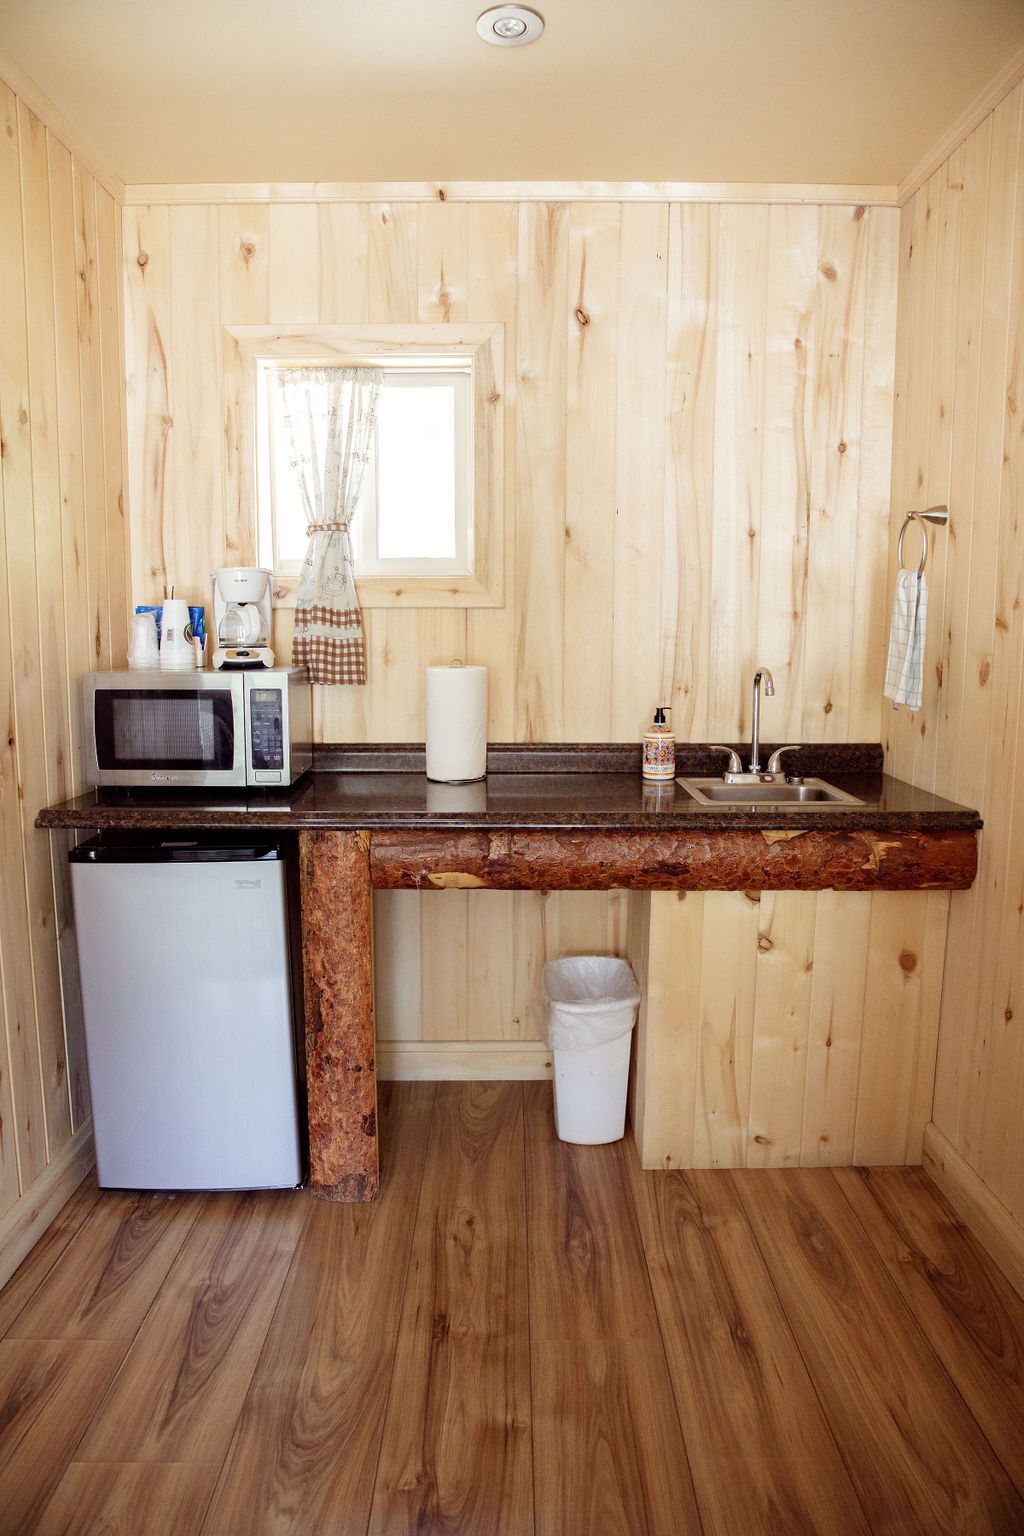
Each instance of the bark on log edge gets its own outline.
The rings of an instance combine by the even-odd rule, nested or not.
[[[301,832],[302,941],[310,1170],[310,1187],[323,1198],[363,1203],[377,1198],[379,1183],[373,998],[372,895],[369,873],[369,835],[365,832]]]
[[[689,890],[834,890],[968,889],[977,869],[977,838],[972,830],[882,832],[856,829],[767,830],[739,829],[661,833],[618,831],[533,830],[520,832],[397,830],[374,830],[370,850],[370,876],[374,888],[608,889]]]

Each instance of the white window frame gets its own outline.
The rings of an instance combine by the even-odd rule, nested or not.
[[[456,390],[454,430],[454,512],[456,552],[453,557],[383,556],[379,553],[379,478],[378,439],[374,434],[361,502],[352,527],[356,580],[370,576],[405,577],[471,575],[470,552],[473,492],[472,477],[472,409],[471,368],[461,359],[425,366],[410,358],[400,365],[381,369],[383,390],[431,384]],[[278,529],[275,496],[276,478],[274,460],[276,436],[271,419],[272,379],[276,365],[265,362],[262,366],[267,405],[260,412],[261,435],[267,439],[260,451],[266,455],[268,474],[260,486],[260,558],[272,557],[275,574],[298,576],[302,560],[286,560],[278,554]]]
[[[447,365],[420,366],[408,359],[402,366],[383,369],[382,388],[387,389],[436,382],[439,387],[454,385],[456,394],[454,432],[455,555],[451,557],[382,557],[379,552],[377,435],[374,436],[366,491],[353,532],[356,549],[356,576],[407,576],[418,577],[471,575],[471,555],[473,495],[471,367],[460,359]]]
[[[465,519],[465,536],[455,561],[402,562],[402,574],[390,568],[398,562],[378,561],[379,569],[356,571],[360,602],[365,607],[498,607],[504,603],[504,573],[511,523],[505,503],[504,325],[487,323],[431,324],[364,326],[227,326],[224,331],[224,416],[227,558],[243,563],[266,551],[273,556],[275,603],[282,607],[294,606],[298,575],[277,562],[269,500],[268,432],[260,426],[267,410],[266,389],[272,366],[375,366],[394,373],[466,371],[471,400],[465,449],[469,464],[467,483],[472,498]]]

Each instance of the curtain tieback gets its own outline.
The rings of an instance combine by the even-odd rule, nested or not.
[[[307,535],[311,537],[319,533],[329,533],[334,532],[347,533],[350,529],[350,523],[346,521],[325,521],[327,522],[311,523],[307,525]]]

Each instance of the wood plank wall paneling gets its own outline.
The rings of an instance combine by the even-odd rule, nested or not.
[[[119,309],[122,284],[120,208],[54,132],[0,80],[0,717],[0,829],[4,863],[0,894],[0,1218],[13,1231],[19,1202],[27,1210],[44,1175],[65,1157],[89,1115],[67,862],[68,836],[45,837],[32,826],[39,807],[81,789],[79,678],[86,669],[123,656],[127,640],[127,539],[123,477],[123,375]]]
[[[948,892],[905,892],[862,895],[827,892],[631,894],[630,959],[648,969],[649,986],[641,1007],[632,1090],[632,1118],[643,1167],[767,1167],[918,1163],[931,1110]],[[640,911],[649,901],[649,927]]]
[[[128,423],[135,601],[147,600],[168,582],[205,602],[209,569],[254,554],[253,510],[240,501],[238,464],[216,464],[210,418],[221,389],[216,329],[232,323],[494,320],[506,325],[506,604],[502,609],[366,611],[370,682],[366,689],[317,689],[315,721],[319,740],[422,740],[422,666],[457,652],[490,667],[492,739],[637,740],[657,702],[670,702],[681,739],[715,739],[749,730],[749,682],[757,661],[772,667],[779,687],[764,713],[771,734],[822,739],[878,738],[883,653],[898,212],[850,205],[573,201],[281,202],[154,205],[125,209]],[[617,897],[453,892],[443,896],[376,896],[381,1037],[398,1040],[530,1039],[544,959],[573,948],[622,948],[626,907]],[[277,641],[287,648],[287,617],[280,613]]]
[[[900,260],[898,382],[894,443],[892,544],[905,506],[949,502],[951,528],[933,537],[930,563],[928,650],[923,709],[915,716],[885,714],[889,746],[899,774],[945,796],[978,805],[985,820],[978,880],[970,892],[952,896],[941,1014],[933,1120],[941,1137],[1018,1224],[1024,1217],[1024,784],[1024,520],[1024,444],[1021,405],[1024,395],[1024,86],[1018,85],[914,194],[903,209]]]

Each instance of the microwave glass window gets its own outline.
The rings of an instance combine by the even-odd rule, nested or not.
[[[103,689],[95,694],[95,722],[98,766],[103,769],[205,770],[230,770],[235,762],[231,691],[166,690],[156,691]]]
[[[185,699],[162,700],[158,710],[141,708],[124,698],[115,700],[113,710],[114,754],[117,761],[152,760],[159,756],[197,763],[209,762],[213,756],[214,722],[211,700]]]

